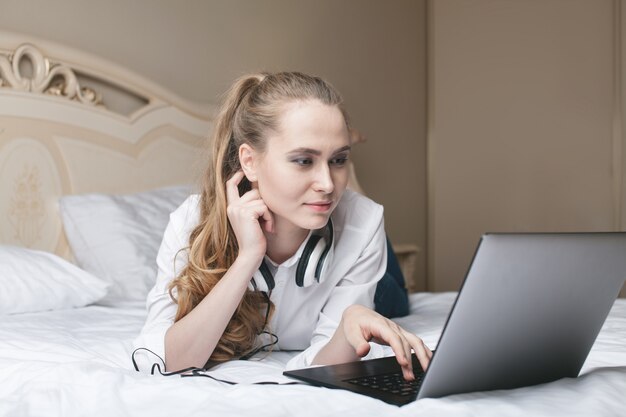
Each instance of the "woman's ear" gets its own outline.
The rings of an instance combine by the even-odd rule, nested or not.
[[[253,148],[248,144],[243,143],[239,148],[239,161],[245,176],[251,182],[257,181],[256,170],[257,154]]]

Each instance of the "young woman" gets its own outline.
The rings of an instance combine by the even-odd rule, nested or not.
[[[365,356],[382,356],[382,348],[369,342],[391,346],[407,380],[414,378],[409,361],[412,349],[425,369],[432,354],[419,338],[372,310],[376,284],[386,271],[386,245],[382,207],[363,196],[346,189],[349,173],[347,163],[351,149],[348,121],[340,95],[326,81],[299,73],[250,74],[237,80],[228,93],[216,121],[210,161],[201,194],[189,198],[171,215],[157,259],[159,271],[156,284],[148,296],[148,319],[134,346],[147,348],[164,358],[167,370],[172,371],[192,366],[203,368],[215,363],[249,356],[262,347],[302,351],[287,364],[288,369],[353,361]],[[142,349],[137,354],[141,367],[148,370],[153,358]]]

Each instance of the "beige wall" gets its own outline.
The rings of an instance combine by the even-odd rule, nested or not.
[[[620,110],[621,51],[619,47],[619,19],[614,21],[619,0],[548,0],[544,1],[476,0],[469,2],[438,0],[429,2],[429,167],[429,245],[428,264],[430,288],[434,290],[456,290],[465,273],[480,235],[485,232],[512,231],[588,231],[623,230],[626,219],[624,209],[624,140]]]
[[[428,257],[428,290],[457,290],[480,235],[486,231],[613,230],[625,228],[624,155],[618,92],[620,69],[616,66],[625,56],[615,42],[614,8],[621,0],[477,0],[467,1],[445,0],[261,0],[136,0],[88,1],[0,0],[0,28],[23,32],[84,49],[141,73],[184,97],[201,102],[214,102],[234,77],[248,71],[294,69],[318,74],[331,80],[344,94],[354,123],[370,140],[354,153],[361,183],[369,195],[386,206],[387,229],[395,243],[415,243],[429,250],[420,254],[416,288],[426,288],[426,252]],[[426,118],[428,114],[428,220],[426,214]]]
[[[394,243],[414,243],[425,247],[426,224],[425,135],[425,0],[259,0],[133,0],[57,0],[0,0],[0,28],[45,38],[85,50],[120,64],[146,76],[186,98],[202,102],[215,102],[236,75],[255,70],[299,70],[320,75],[331,81],[344,95],[355,126],[368,138],[367,144],[357,149],[354,156],[361,184],[367,193],[385,206],[387,229]],[[425,266],[421,252],[416,279],[423,283]]]

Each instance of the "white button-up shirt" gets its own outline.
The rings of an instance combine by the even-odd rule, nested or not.
[[[346,308],[354,303],[373,308],[373,300],[377,282],[384,274],[386,266],[386,245],[382,206],[351,190],[346,190],[337,207],[331,215],[334,228],[334,240],[332,256],[319,282],[306,287],[297,287],[295,280],[295,271],[306,240],[292,257],[278,265],[267,262],[275,280],[275,287],[271,294],[271,300],[276,308],[267,330],[277,336],[278,341],[273,349],[302,351],[288,362],[287,370],[310,366],[316,355],[334,333]],[[164,358],[165,333],[174,322],[177,306],[170,296],[168,289],[170,282],[183,270],[187,262],[187,252],[179,250],[188,246],[190,232],[199,222],[199,195],[190,196],[171,216],[157,258],[158,273],[156,284],[147,296],[148,317],[142,331],[134,343],[135,349],[143,347]],[[138,350],[135,355],[140,370],[148,371],[153,363],[161,362],[144,350]],[[384,351],[373,344],[367,358],[382,356]]]

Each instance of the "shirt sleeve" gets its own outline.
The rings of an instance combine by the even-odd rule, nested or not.
[[[286,370],[309,367],[318,353],[326,344],[334,333],[338,326],[344,311],[350,305],[359,304],[370,308],[374,307],[374,295],[378,281],[383,277],[386,267],[387,258],[386,249],[386,240],[384,228],[384,221],[381,213],[380,220],[367,244],[355,263],[332,291],[330,296],[321,312],[309,347],[289,361],[286,366]],[[370,359],[384,356],[385,350],[381,345],[370,343],[371,350],[364,359]]]
[[[181,251],[186,245],[176,224],[176,211],[170,217],[157,257],[157,266],[158,270],[156,283],[147,296],[146,304],[148,312],[146,321],[139,335],[133,342],[133,358],[139,370],[143,372],[150,372],[153,364],[158,363],[165,372],[165,334],[174,321],[177,310],[177,306],[171,296],[168,288],[171,281],[180,273],[187,263],[187,251]]]

